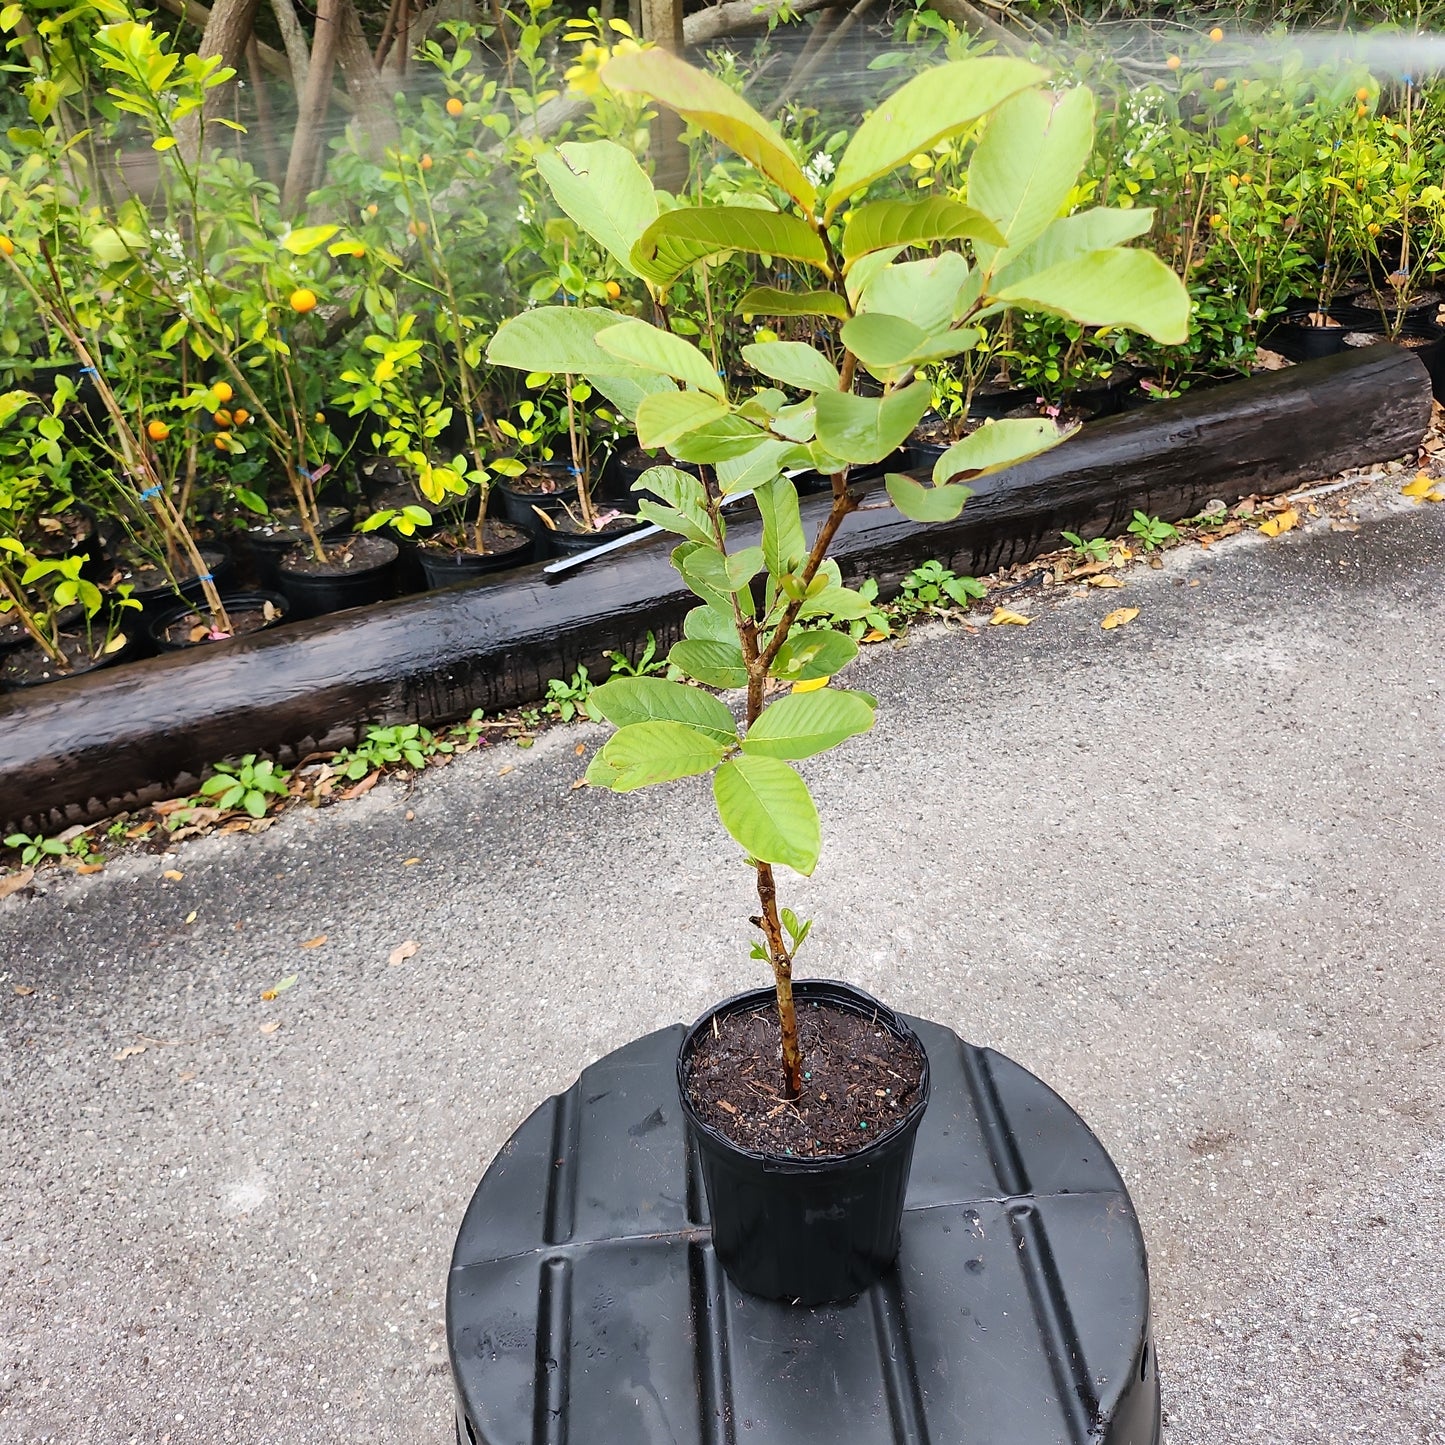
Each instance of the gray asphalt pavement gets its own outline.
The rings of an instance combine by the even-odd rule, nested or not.
[[[1442,823],[1445,818],[1445,508],[1400,503],[1392,480],[1348,532],[1320,523],[1271,543],[1255,536],[1172,553],[1164,571],[1133,570],[1126,588],[1027,607],[1032,626],[934,630],[866,652],[851,678],[883,699],[878,729],[811,767],[827,840],[816,878],[787,881],[785,901],[819,918],[803,971],[842,977],[1014,1056],[1050,1081],[1092,1123],[1127,1175],[1149,1239],[1169,1445],[1445,1442],[1445,1186]],[[762,978],[745,956],[749,886],[698,785],[627,799],[571,788],[602,729],[553,730],[528,752],[504,745],[341,807],[294,811],[261,837],[207,837],[165,856],[131,855],[92,877],[41,875],[38,895],[0,902],[0,1442],[440,1443],[451,1438],[441,1302],[454,1229],[479,1174],[520,1119],[596,1055]],[[1141,610],[1128,626],[1104,633],[1099,620],[1121,603]],[[260,993],[293,972],[299,983],[270,1002]],[[419,949],[394,967],[387,957],[407,939]]]

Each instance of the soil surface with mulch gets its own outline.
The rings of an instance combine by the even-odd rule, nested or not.
[[[40,516],[28,531],[24,539],[29,550],[38,557],[48,559],[62,559],[88,550],[92,562],[98,560],[99,537],[95,518],[82,510],[70,510],[59,514]]]
[[[273,548],[308,542],[298,514],[294,508],[275,509],[265,521],[252,524],[247,527],[247,535],[254,544]],[[338,532],[349,524],[352,514],[348,508],[340,506],[324,506],[319,509],[319,531],[323,537]]]
[[[195,565],[189,556],[178,557],[172,562],[164,562],[133,549],[123,549],[115,555],[115,569],[106,586],[113,587],[123,584],[130,585],[139,596],[165,592],[194,581],[197,576]],[[203,546],[199,549],[202,560],[212,573],[226,562],[226,553],[217,549]]]
[[[397,546],[388,540],[371,534],[355,534],[326,543],[326,561],[318,561],[307,546],[296,546],[284,554],[280,564],[283,571],[294,575],[328,577],[344,576],[383,566],[396,558]]]
[[[46,682],[93,670],[115,659],[92,651],[104,644],[105,634],[103,626],[90,633],[62,634],[57,638],[59,649],[70,662],[67,668],[59,667],[42,648],[33,643],[13,648],[0,657],[0,686],[22,686]],[[123,652],[130,644],[127,640],[115,653]]]
[[[422,540],[422,545],[429,553],[445,556],[450,559],[475,557],[479,555],[505,554],[531,544],[531,535],[511,522],[488,515],[484,528],[485,554],[475,552],[475,532],[472,526],[466,525],[431,534]]]
[[[161,631],[165,642],[174,647],[185,647],[247,635],[260,631],[284,619],[284,612],[273,603],[238,604],[233,602],[226,605],[226,612],[231,624],[231,632],[221,637],[211,637],[211,624],[208,614],[198,611],[187,612],[165,626]]]
[[[631,513],[621,513],[608,519],[597,529],[587,529],[565,512],[553,518],[556,530],[574,537],[596,536],[603,539],[636,529],[641,525],[643,519]],[[611,509],[604,506],[598,510],[603,513]]]
[[[701,1118],[736,1146],[773,1155],[809,1158],[848,1156],[884,1137],[902,1121],[917,1100],[924,1062],[916,1049],[870,1017],[812,1002],[799,1004],[798,1023],[804,1070],[803,1094],[791,1102],[783,1097],[778,1020],[774,1004],[721,1018],[699,1038],[687,1076],[688,1096]]]
[[[552,496],[569,494],[576,488],[569,469],[563,467],[553,470],[538,466],[530,466],[518,476],[504,478],[504,484],[507,489],[519,494]]]

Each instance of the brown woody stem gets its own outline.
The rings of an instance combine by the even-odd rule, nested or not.
[[[757,889],[761,907],[761,923],[774,975],[780,1026],[782,1064],[785,1097],[797,1098],[802,1092],[802,1063],[792,982],[792,960],[785,945],[777,906],[775,882],[771,865],[760,862],[756,864]]]

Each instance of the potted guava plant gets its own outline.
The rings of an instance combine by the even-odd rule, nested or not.
[[[488,347],[494,364],[586,378],[634,422],[641,447],[672,457],[639,478],[640,513],[680,538],[672,562],[698,599],[668,660],[688,682],[648,677],[614,678],[591,695],[615,730],[589,766],[588,782],[620,792],[709,775],[720,820],[756,876],[755,957],[771,966],[773,985],[718,1004],[686,1034],[677,1063],[681,1106],[701,1155],[717,1256],[737,1286],[766,1297],[814,1303],[853,1296],[895,1259],[914,1137],[928,1099],[928,1060],[915,1034],[893,1010],[844,984],[794,980],[794,961],[812,926],[779,903],[777,869],[812,874],[822,849],[818,810],[796,765],[872,728],[876,699],[834,684],[859,647],[838,625],[863,616],[871,604],[844,581],[828,550],[861,497],[849,474],[892,456],[931,405],[932,389],[919,370],[979,346],[988,319],[1014,308],[1142,332],[1166,345],[1186,339],[1190,306],[1184,286],[1152,253],[1123,245],[1141,233],[1137,214],[1100,208],[1062,215],[1094,138],[1094,105],[1088,90],[1048,92],[1045,71],[1020,59],[987,57],[942,65],[906,82],[856,128],[823,192],[778,132],[726,85],[662,50],[632,48],[604,64],[600,78],[618,96],[665,106],[734,150],[767,178],[773,209],[663,204],[633,153],[610,141],[562,144],[543,172],[559,206],[647,287],[664,322],[668,289],[697,262],[735,251],[787,264],[806,288],[754,287],[736,309],[758,317],[807,317],[832,334],[838,364],[811,342],[771,340],[741,348],[761,383],[746,395],[731,392],[710,359],[682,334],[603,307],[539,306],[505,321]],[[1049,418],[995,420],[947,448],[926,480],[889,473],[886,493],[906,516],[923,523],[956,519],[969,495],[968,482],[1051,449],[1067,435]],[[978,127],[965,202],[890,194],[889,177],[917,153]],[[810,538],[788,470],[803,468],[831,478],[831,504]],[[761,518],[760,542],[730,546],[731,503],[747,495]],[[708,687],[742,692],[741,719]]]

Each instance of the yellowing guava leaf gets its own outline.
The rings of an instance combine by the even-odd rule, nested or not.
[[[1300,517],[1296,510],[1290,508],[1263,522],[1260,526],[1259,531],[1269,537],[1276,537],[1294,528],[1299,523]]]

